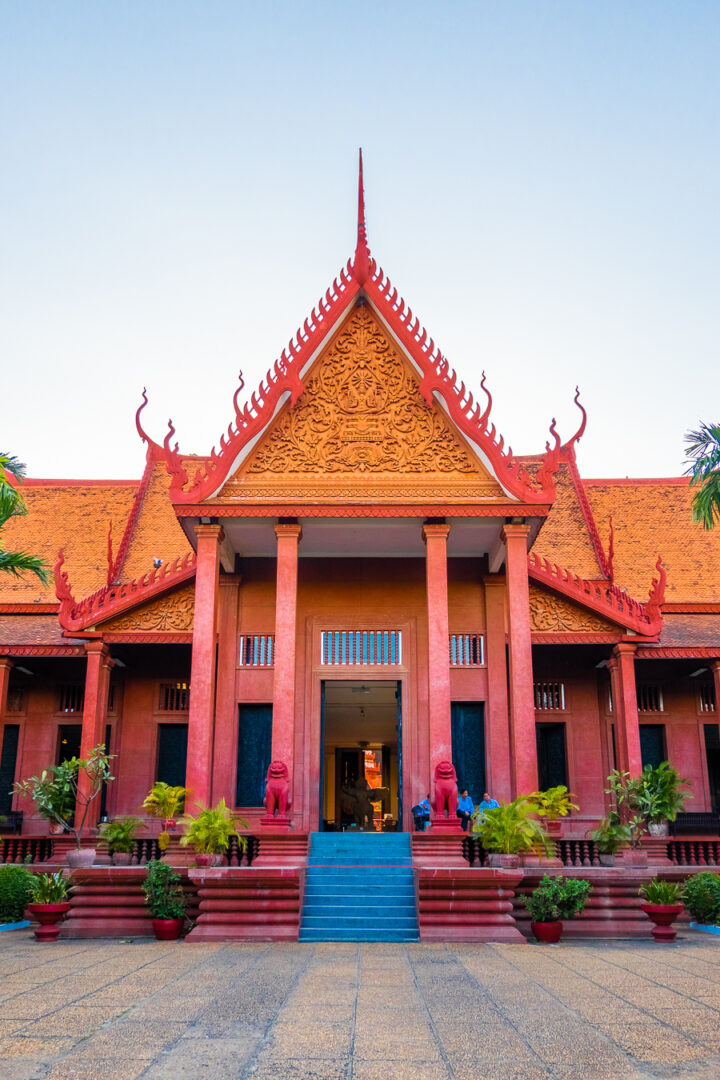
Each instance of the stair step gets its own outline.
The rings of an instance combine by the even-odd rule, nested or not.
[[[406,942],[419,941],[419,931],[383,929],[379,931],[373,930],[355,930],[341,929],[330,931],[323,929],[301,929],[299,937],[299,941],[331,941]]]

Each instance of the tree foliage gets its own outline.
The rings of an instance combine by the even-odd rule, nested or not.
[[[25,466],[15,456],[0,452],[0,530],[13,517],[27,514],[26,505],[19,488],[25,476]],[[44,584],[48,582],[48,569],[46,561],[23,551],[6,551],[0,542],[0,571],[19,577],[26,572],[34,573]]]
[[[687,433],[685,438],[690,466],[686,472],[690,477],[690,486],[695,489],[693,499],[693,520],[701,523],[705,529],[711,529],[720,519],[720,424],[708,424],[702,423],[699,429]]]

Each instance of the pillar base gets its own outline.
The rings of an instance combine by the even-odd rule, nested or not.
[[[451,834],[461,836],[465,835],[461,826],[460,819],[456,818],[455,819],[447,818],[434,814],[431,818],[431,825],[433,833]]]

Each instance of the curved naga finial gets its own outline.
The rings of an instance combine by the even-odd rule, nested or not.
[[[581,423],[579,428],[576,432],[562,447],[563,450],[569,450],[574,444],[578,442],[583,435],[585,431],[587,420],[587,413],[579,398],[579,387],[576,386],[574,401],[580,410],[582,415]]]
[[[107,585],[112,585],[114,578],[114,567],[112,543],[112,538],[113,522],[110,518],[107,539]]]
[[[64,562],[64,552],[61,548],[58,553],[58,560],[54,567],[55,589],[57,599],[60,601],[60,609],[58,613],[58,617],[61,625],[65,626],[72,613],[76,603],[69,584],[67,572],[62,569]]]
[[[242,411],[239,405],[239,396],[244,388],[244,380],[242,370],[239,370],[239,384],[233,396],[233,405],[236,418],[236,422],[239,428],[241,421]]]
[[[136,412],[135,422],[138,433],[143,442],[152,442],[142,426],[140,419],[140,415],[147,405],[148,404],[148,400],[146,388],[144,386],[142,393],[142,401]]]
[[[352,267],[352,273],[359,285],[363,285],[370,274],[370,255],[367,240],[367,234],[365,216],[362,148],[359,152],[358,199],[357,242]]]
[[[658,572],[658,578],[652,578],[648,601],[648,607],[659,609],[664,602],[665,598],[666,572],[665,568],[662,563],[662,558],[659,554],[655,567]]]
[[[177,454],[179,445],[176,441],[174,449],[170,445],[170,441],[175,434],[175,429],[172,420],[168,419],[168,426],[169,429],[164,439],[163,444],[165,450],[171,454]]]
[[[482,430],[486,428],[493,402],[490,392],[486,386],[486,375],[483,370],[480,385],[487,398],[487,406],[477,422]]]
[[[613,564],[614,556],[614,527],[612,515],[609,520],[609,527],[608,550],[606,558],[607,570],[607,575],[611,584],[614,583],[614,568]]]

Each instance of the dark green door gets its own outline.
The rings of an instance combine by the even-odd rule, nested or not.
[[[259,807],[264,804],[265,786],[267,772],[271,759],[272,737],[272,704],[240,704],[239,711],[236,795],[236,806]]]
[[[186,776],[188,729],[187,724],[159,724],[158,729],[158,758],[156,779],[172,786],[185,786]]]
[[[484,728],[484,704],[480,702],[459,703],[453,702],[451,708],[452,736],[452,758],[457,774],[459,791],[467,788],[475,804],[480,802],[485,791],[486,777]]]

